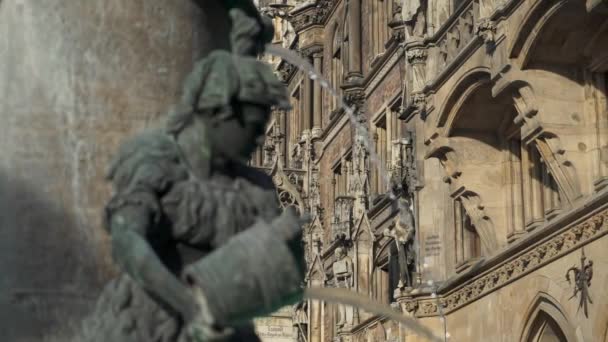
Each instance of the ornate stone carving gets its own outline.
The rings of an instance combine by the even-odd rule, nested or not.
[[[347,255],[346,250],[342,247],[337,247],[334,252],[335,258],[332,268],[334,280],[336,287],[350,289],[354,287],[354,271],[352,259]],[[345,330],[351,327],[354,321],[354,308],[351,306],[347,306],[339,303],[338,308],[339,317],[336,326],[338,331]]]
[[[344,99],[347,105],[351,106],[356,112],[361,110],[364,104],[365,100],[365,93],[363,89],[353,89],[355,90],[350,90],[344,93]]]
[[[293,306],[293,311],[292,315],[293,321],[293,325],[296,329],[295,333],[297,342],[305,342],[307,335],[307,328],[309,323],[307,311],[308,311],[308,301],[305,300],[298,303]]]
[[[486,44],[493,44],[495,40],[496,26],[495,22],[488,19],[484,19],[479,22],[476,27],[475,30],[476,35],[480,36]]]
[[[569,284],[571,284],[571,279],[574,283],[574,289],[572,297],[569,299],[575,298],[580,292],[579,311],[582,307],[585,317],[588,317],[588,304],[594,304],[590,296],[589,289],[593,275],[593,261],[586,262],[587,259],[584,253],[584,248],[581,253],[581,261],[580,268],[575,266],[571,267],[566,273],[565,277]],[[570,278],[571,273],[573,274],[574,278]]]
[[[445,312],[448,313],[477,300],[478,298],[498,289],[527,274],[553,261],[554,257],[566,254],[590,241],[608,233],[608,208],[569,228],[534,248],[515,255],[490,271],[473,281],[458,287],[447,294],[443,295],[442,300],[445,304]],[[429,303],[430,299],[418,298],[417,300],[419,307],[415,312],[418,317],[439,315],[437,306]],[[583,263],[580,269],[584,272],[591,273],[591,269],[585,270],[585,266],[590,266]],[[405,306],[416,307],[415,304],[409,304]]]
[[[444,35],[439,38],[436,44],[439,48],[440,66],[445,66],[452,61],[461,50],[471,41],[474,36],[475,20],[473,2],[466,8],[459,17],[452,21],[452,22]]]
[[[427,58],[427,53],[426,49],[422,48],[413,48],[415,49],[411,49],[407,50],[406,55],[407,59],[410,64],[414,64],[425,63]]]
[[[310,190],[309,201],[310,213],[312,217],[318,217],[322,221],[324,210],[322,206],[321,199],[321,195],[319,179],[319,170],[315,168],[311,172]]]
[[[333,240],[351,240],[351,232],[353,225],[353,210],[355,198],[348,196],[340,196],[336,198],[334,206],[334,215],[332,225],[332,236]]]
[[[413,268],[416,257],[413,244],[414,242],[415,231],[414,216],[410,206],[410,202],[400,198],[399,207],[400,211],[392,227],[387,229],[382,233],[386,236],[392,238],[396,246],[398,253],[399,275],[398,289],[410,289],[414,287],[413,274]]]
[[[291,15],[289,19],[293,27],[296,32],[300,32],[306,28],[317,25],[322,25],[326,20],[329,14],[337,4],[337,1],[327,0],[317,0],[316,6],[305,9],[298,13]]]
[[[282,61],[279,65],[277,70],[278,74],[278,77],[282,82],[287,83],[292,76],[296,73],[297,68],[291,64],[284,61]]]

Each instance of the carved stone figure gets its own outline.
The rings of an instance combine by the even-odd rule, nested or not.
[[[412,270],[415,262],[414,239],[415,232],[414,217],[407,200],[400,200],[400,211],[393,228],[384,230],[384,235],[393,238],[397,248],[398,253],[399,273],[399,281],[398,286],[400,289],[413,287]]]
[[[336,287],[350,289],[354,287],[353,268],[353,261],[347,254],[343,247],[337,247],[334,252],[335,256],[335,260],[332,267],[335,285]],[[340,329],[352,325],[353,321],[354,313],[353,309],[342,304],[338,304],[338,320],[336,324],[337,328]]]
[[[306,342],[307,340],[306,336],[307,336],[308,317],[307,313],[308,305],[308,301],[301,301],[293,306],[293,324],[296,329],[296,337],[297,335],[296,342]]]
[[[426,31],[426,6],[427,8],[426,0],[414,0],[403,2],[402,12],[401,16],[406,27],[406,42],[416,38],[423,38]]]
[[[232,20],[232,51],[215,51],[196,64],[185,84],[183,97],[176,111],[170,114],[166,130],[144,132],[122,146],[109,171],[114,193],[106,208],[106,225],[111,235],[114,258],[123,273],[105,288],[91,317],[85,321],[79,341],[146,342],[259,341],[249,320],[258,314],[277,309],[300,296],[305,266],[299,242],[302,222],[292,210],[280,212],[275,190],[270,177],[243,164],[262,141],[271,106],[287,107],[286,91],[268,67],[254,58],[272,36],[272,27],[258,16],[252,15],[246,1],[233,1],[229,12]]]

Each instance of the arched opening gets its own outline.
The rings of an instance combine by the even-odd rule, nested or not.
[[[608,23],[605,15],[598,13],[589,12],[584,1],[563,0],[555,2],[547,2],[539,1],[528,14],[515,39],[511,49],[511,57],[520,59],[522,69],[541,69],[560,72],[566,75],[572,75],[571,71],[573,67],[583,67],[603,72],[608,71]]]
[[[497,246],[513,230],[523,231],[523,179],[526,173],[521,163],[522,155],[526,153],[520,138],[520,128],[514,123],[518,113],[512,99],[507,96],[493,97],[488,75],[473,74],[474,81],[464,80],[465,88],[458,87],[457,97],[447,102],[453,104],[447,115],[442,118],[443,131],[450,149],[459,156],[458,160],[451,160],[449,153],[439,159],[451,180],[453,230],[451,234],[455,243],[454,265],[457,271],[464,269],[477,259],[495,251]]]
[[[537,297],[529,311],[528,318],[522,334],[521,342],[573,342],[577,341],[573,330],[563,312],[551,297],[541,292]]]
[[[567,338],[559,326],[551,316],[546,313],[541,311],[536,318],[533,324],[532,329],[529,336],[524,342],[568,342]]]
[[[608,73],[608,16],[595,10],[590,1],[561,0],[563,1],[537,1],[527,14],[519,31],[514,38],[510,53],[515,64],[530,75],[530,83],[538,92],[539,103],[543,104],[538,113],[538,120],[543,127],[556,127],[553,133],[559,137],[567,136],[564,140],[589,139],[590,143],[587,148],[579,151],[574,148],[567,152],[567,163],[555,164],[551,166],[557,184],[563,191],[562,199],[567,206],[579,198],[581,194],[600,190],[608,185],[608,164],[601,162],[602,157],[600,152],[596,152],[608,143],[607,134],[601,129],[588,129],[588,127],[604,127],[608,119],[608,100],[606,90],[606,81]],[[575,165],[591,164],[593,172],[590,178],[576,173]],[[570,134],[572,127],[577,127],[581,132],[578,136]],[[559,82],[560,87],[551,86]],[[572,113],[577,113],[572,120]]]

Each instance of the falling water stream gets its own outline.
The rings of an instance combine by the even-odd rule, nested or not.
[[[322,75],[314,69],[313,65],[293,51],[277,46],[268,44],[265,49],[267,53],[281,58],[296,67],[307,75],[310,80],[317,81],[320,87],[326,91],[337,100],[337,106],[345,111],[352,125],[356,128],[358,142],[363,144],[370,157],[370,161],[376,168],[387,184],[391,185],[391,176],[379,158],[373,146],[373,142],[368,130],[365,120],[360,120],[354,109],[348,105],[338,93]],[[364,300],[360,295],[358,300],[354,294],[350,294],[344,291],[332,293],[326,291],[340,289],[308,289],[306,296],[312,299],[317,299],[329,301],[336,301],[365,308],[378,314],[382,314],[403,324],[418,334],[434,341],[447,341],[449,335],[447,331],[447,321],[437,294],[437,284],[432,280],[428,280],[428,285],[432,287],[432,298],[436,298],[438,310],[444,328],[443,339],[434,336],[430,330],[409,317],[394,313],[392,309],[380,304]],[[405,209],[403,201],[397,201],[398,197],[392,185],[388,188],[390,201],[397,203],[398,215]]]

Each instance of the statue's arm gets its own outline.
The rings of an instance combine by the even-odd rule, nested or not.
[[[181,281],[166,268],[148,242],[145,237],[147,231],[152,223],[151,212],[145,206],[129,205],[120,208],[111,215],[110,224],[114,259],[131,278],[141,286],[164,301],[185,319],[190,320],[198,313],[198,309],[187,288]]]

